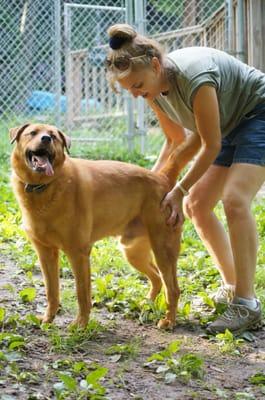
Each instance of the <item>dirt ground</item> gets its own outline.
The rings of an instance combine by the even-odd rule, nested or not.
[[[30,339],[28,342],[22,358],[17,360],[17,364],[25,371],[37,373],[39,377],[38,382],[19,382],[10,374],[6,374],[5,369],[0,370],[0,400],[25,399],[56,399],[53,389],[54,379],[51,373],[51,366],[56,360],[68,358],[72,360],[82,360],[88,363],[97,362],[109,370],[102,384],[107,390],[104,399],[119,400],[135,399],[140,400],[172,400],[179,399],[183,400],[194,399],[208,400],[217,399],[265,399],[261,387],[249,383],[249,377],[258,372],[265,372],[265,330],[254,333],[253,341],[244,343],[240,350],[240,355],[222,354],[216,343],[205,337],[205,332],[195,323],[184,323],[177,325],[173,332],[164,332],[151,325],[140,325],[137,321],[125,319],[118,313],[111,313],[104,309],[94,311],[93,318],[103,324],[105,328],[96,338],[87,341],[85,348],[74,351],[70,354],[62,354],[52,351],[50,343],[44,332],[37,328],[31,328],[27,335]],[[178,339],[182,341],[181,352],[193,352],[204,359],[204,375],[201,380],[193,379],[186,383],[178,379],[170,384],[166,384],[162,376],[144,365],[149,356],[161,350],[171,342]],[[16,298],[16,294],[10,291],[9,285],[15,286],[17,293],[25,284],[24,274],[19,273],[15,263],[2,254],[0,260],[0,282],[1,298],[0,307],[4,307],[9,313],[20,312],[22,316],[42,307],[45,302],[43,286],[38,289],[38,296],[33,304],[24,305],[20,307]],[[106,355],[106,349],[113,345],[127,343],[137,339],[140,347],[138,354],[133,358],[118,359],[112,356]],[[55,323],[64,330],[74,315],[69,313],[65,313],[56,318]]]

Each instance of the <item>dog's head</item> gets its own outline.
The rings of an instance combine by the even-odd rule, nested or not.
[[[17,144],[15,152],[19,154],[19,157],[23,157],[26,164],[32,171],[49,176],[54,175],[54,167],[64,161],[64,148],[69,152],[70,142],[70,138],[66,136],[63,132],[59,131],[55,126],[43,124],[27,124],[22,126],[10,129],[9,133],[10,135],[11,143],[17,142]]]

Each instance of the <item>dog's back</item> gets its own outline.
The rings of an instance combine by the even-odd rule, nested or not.
[[[89,243],[111,235],[122,235],[129,222],[147,210],[151,212],[159,212],[159,205],[166,191],[166,181],[161,177],[145,169],[135,165],[116,161],[93,161],[72,158],[65,156],[63,163],[55,177],[42,192],[26,192],[24,183],[20,181],[17,174],[16,163],[13,163],[14,172],[13,179],[13,186],[23,214],[24,226],[30,237],[36,238],[45,245],[55,245],[64,250],[76,243],[84,247]]]

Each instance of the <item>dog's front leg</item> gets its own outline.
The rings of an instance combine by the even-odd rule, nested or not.
[[[46,292],[47,302],[47,306],[44,315],[40,317],[41,321],[45,323],[49,323],[53,321],[59,306],[59,269],[58,260],[59,252],[57,248],[53,248],[44,246],[38,241],[32,240],[34,246],[38,255],[39,260],[44,281]]]
[[[73,250],[66,253],[70,261],[72,266],[75,279],[77,295],[79,310],[77,317],[72,324],[83,328],[87,325],[92,304],[91,299],[91,287],[90,264],[89,256],[91,251],[79,251]]]

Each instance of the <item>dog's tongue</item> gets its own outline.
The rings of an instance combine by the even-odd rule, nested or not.
[[[35,170],[39,172],[44,172],[46,175],[51,176],[55,173],[54,172],[51,164],[47,156],[42,156],[34,155],[32,160],[33,164]]]

